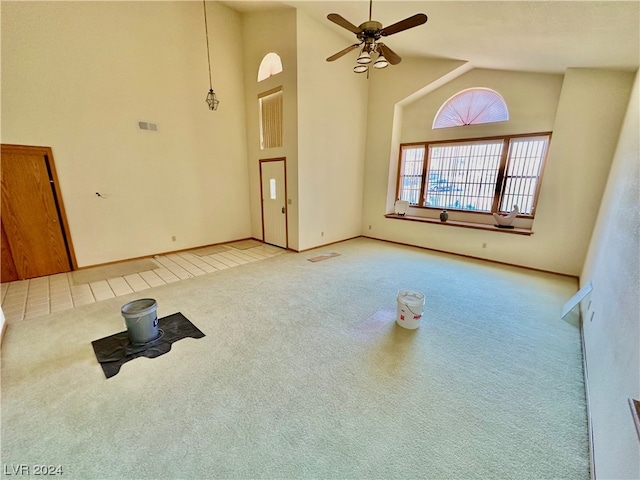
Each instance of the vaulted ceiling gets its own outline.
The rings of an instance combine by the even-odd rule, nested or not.
[[[446,58],[464,60],[478,68],[561,73],[568,68],[603,68],[637,70],[640,62],[640,1],[433,1],[373,0],[372,18],[386,26],[417,13],[425,13],[430,20],[424,25],[387,37],[384,42],[401,56]],[[368,20],[369,4],[368,0],[348,1],[287,1],[283,2],[231,0],[222,3],[241,12],[287,7],[295,7],[320,21],[345,38],[345,47],[355,42],[355,35],[327,20],[328,13],[337,13],[356,26]],[[355,51],[336,61],[353,64],[357,55]],[[326,57],[336,53],[328,48]]]

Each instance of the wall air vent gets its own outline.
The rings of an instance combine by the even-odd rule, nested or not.
[[[138,124],[138,129],[141,130],[146,131],[157,132],[158,130],[158,124],[154,122],[144,121],[139,121]]]

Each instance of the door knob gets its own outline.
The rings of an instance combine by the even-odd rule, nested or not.
[[[283,206],[281,210],[281,211],[284,215],[285,211],[285,207]]]

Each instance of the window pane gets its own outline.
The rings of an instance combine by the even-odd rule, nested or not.
[[[425,146],[402,146],[402,152],[399,185],[399,199],[408,201],[412,205],[418,205],[422,183],[422,176],[425,152]]]
[[[425,190],[425,205],[431,207],[456,209],[483,212],[491,212],[503,145],[502,140],[487,141],[434,145],[429,147],[429,168],[427,174],[427,186]]]
[[[266,79],[283,71],[281,58],[277,53],[271,52],[267,54],[263,58],[259,67],[257,81],[260,82]]]
[[[276,193],[276,179],[271,178],[269,182],[270,182],[270,199],[274,200],[277,198]]]
[[[520,212],[524,214],[533,214],[535,196],[538,183],[549,140],[549,136],[538,137],[520,138],[511,140],[509,150],[502,197],[500,203],[500,212],[510,212],[516,204]]]
[[[440,108],[435,117],[432,128],[435,129],[467,125],[507,121],[509,118],[508,108],[502,96],[497,91],[482,87],[475,87],[459,92],[447,100]]]

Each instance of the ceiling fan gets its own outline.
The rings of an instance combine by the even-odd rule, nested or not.
[[[359,43],[354,44],[327,58],[326,61],[332,62],[364,44],[353,72],[360,73],[368,72],[369,65],[372,61],[371,54],[376,52],[378,56],[373,63],[374,68],[385,68],[390,64],[395,65],[401,62],[401,57],[379,40],[382,38],[426,23],[428,18],[425,14],[420,13],[383,28],[382,24],[371,19],[372,7],[372,0],[370,0],[369,11],[369,20],[358,26],[354,25],[338,14],[332,13],[327,16],[328,20],[354,33],[359,41]]]

